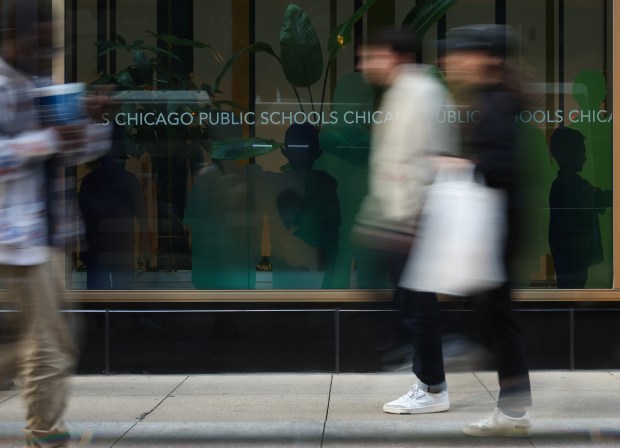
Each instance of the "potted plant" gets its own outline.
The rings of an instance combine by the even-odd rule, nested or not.
[[[137,158],[148,152],[152,166],[153,179],[157,186],[158,232],[157,239],[158,251],[156,260],[149,263],[149,270],[160,269],[171,271],[191,268],[191,258],[183,227],[183,205],[185,201],[188,176],[193,176],[202,165],[204,151],[212,151],[215,158],[223,159],[230,158],[240,159],[253,156],[279,148],[278,142],[258,138],[214,143],[208,139],[207,123],[201,119],[202,115],[232,102],[216,98],[210,85],[204,83],[198,86],[191,75],[186,74],[179,63],[179,59],[170,48],[177,46],[209,50],[217,61],[218,53],[211,45],[195,40],[182,39],[171,35],[148,32],[144,38],[128,42],[118,34],[111,41],[97,42],[100,56],[117,51],[125,51],[131,55],[132,63],[116,73],[102,73],[93,85],[115,85],[117,90],[114,95],[117,116],[109,116],[108,123],[123,127],[132,144],[126,145],[127,155]],[[149,117],[149,119],[132,119],[127,117]]]
[[[304,111],[304,107],[299,89],[306,89],[312,110],[316,109],[314,100],[310,87],[322,79],[321,95],[319,108],[322,112],[330,69],[341,49],[352,41],[353,27],[376,2],[376,0],[366,0],[351,16],[337,26],[331,31],[326,44],[328,60],[326,65],[324,62],[322,47],[316,31],[305,11],[294,3],[289,4],[284,11],[280,31],[280,50],[279,55],[269,43],[261,41],[256,42],[238,52],[229,58],[211,87],[213,93],[219,92],[220,83],[223,77],[239,58],[248,52],[257,53],[264,53],[276,59],[280,65],[287,80],[291,86],[301,110]],[[401,24],[422,36],[436,23],[457,0],[420,0],[407,14]]]

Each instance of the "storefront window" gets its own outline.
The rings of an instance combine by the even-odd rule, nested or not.
[[[410,0],[379,1],[351,29],[352,41],[340,48],[335,59],[328,49],[331,30],[351,16],[365,1],[331,2],[270,0],[243,1],[73,0],[67,16],[65,80],[97,85],[116,84],[115,105],[105,125],[114,128],[114,146],[110,157],[78,168],[78,194],[88,228],[86,244],[76,241],[70,249],[72,264],[67,276],[71,289],[279,290],[382,289],[389,287],[385,267],[364,256],[351,242],[351,231],[360,203],[367,190],[368,152],[377,99],[373,90],[355,69],[355,49],[374,28],[401,22],[412,8]],[[520,288],[612,288],[612,231],[611,0],[591,4],[576,0],[525,1],[478,0],[458,2],[427,32],[420,62],[434,65],[437,55],[435,40],[452,27],[475,23],[508,23],[522,37],[517,59],[529,105],[520,116],[525,236],[518,267]],[[309,37],[320,49],[280,47],[281,34],[288,32],[286,22],[300,17]]]
[[[612,131],[611,96],[612,81],[611,64],[611,1],[588,5],[575,0],[557,2],[531,2],[509,3],[506,13],[507,21],[520,31],[522,39],[522,68],[531,105],[519,118],[522,128],[522,155],[526,232],[520,267],[523,286],[570,288],[611,288],[613,283],[612,224]],[[584,31],[595,29],[596,33]]]

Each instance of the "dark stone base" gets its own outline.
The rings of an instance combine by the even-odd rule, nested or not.
[[[411,357],[409,339],[399,326],[397,313],[385,308],[348,308],[250,309],[246,308],[232,309],[172,309],[165,306],[145,309],[94,308],[75,312],[80,318],[82,354],[77,373],[148,373],[153,374],[247,372],[374,372],[393,369],[400,361],[406,369]],[[604,310],[590,303],[586,306],[548,303],[528,307],[526,303],[516,303],[516,309],[526,338],[530,367],[536,369],[620,369],[620,341],[614,337],[617,323],[620,319],[620,309],[606,304]],[[475,340],[475,313],[455,303],[443,303],[443,318],[446,341],[454,341],[454,335],[463,335],[469,340]],[[457,343],[446,356],[459,355]]]

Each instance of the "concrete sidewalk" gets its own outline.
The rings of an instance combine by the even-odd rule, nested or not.
[[[250,374],[145,376],[136,375],[80,376],[74,378],[67,422],[75,438],[75,446],[128,448],[133,447],[470,447],[620,447],[620,372],[600,371],[535,371],[531,375],[535,403],[530,411],[534,435],[526,439],[474,439],[461,434],[462,426],[493,411],[498,390],[495,372],[453,373],[448,375],[452,409],[447,413],[420,415],[390,415],[382,412],[382,404],[405,393],[414,381],[412,374],[400,373],[366,374]],[[6,448],[23,447],[21,435],[25,412],[23,401],[18,391],[0,392],[0,446]]]

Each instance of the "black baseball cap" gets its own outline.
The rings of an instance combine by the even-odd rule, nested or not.
[[[492,24],[477,24],[454,28],[448,31],[445,38],[438,41],[439,48],[447,52],[456,51],[480,51],[488,53],[492,55],[504,58],[512,56],[516,53],[518,46],[518,40],[515,34],[510,27],[504,25]]]

